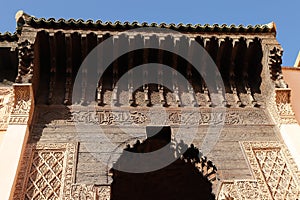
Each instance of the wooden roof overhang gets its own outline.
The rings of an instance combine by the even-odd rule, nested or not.
[[[248,26],[222,25],[216,25],[166,24],[127,22],[112,22],[73,20],[36,18],[21,12],[17,14],[17,27],[19,49],[26,48],[29,55],[32,59],[31,63],[26,63],[27,69],[23,70],[19,67],[19,73],[16,82],[33,82],[40,100],[38,102],[51,104],[70,103],[73,83],[81,64],[90,51],[99,44],[111,36],[116,35],[124,31],[139,28],[153,27],[171,29],[192,38],[206,50],[215,62],[222,76],[225,86],[226,92],[232,92],[233,88],[239,93],[261,93],[261,89],[263,76],[271,76],[271,80],[275,83],[280,79],[281,69],[281,60],[282,50],[276,39],[276,25],[272,23],[265,25]],[[151,57],[151,55],[162,53],[157,50],[152,50],[150,54],[145,50],[130,53],[118,59],[111,66],[111,70],[107,70],[107,79],[103,84],[108,89],[112,88],[114,81],[112,77],[120,76],[130,68],[149,61],[171,65],[185,75],[190,74],[189,70],[193,71],[185,61],[164,51],[162,56]],[[161,35],[151,33],[150,37],[154,36],[156,40],[160,40],[161,36],[165,40],[169,40],[174,43],[174,38],[171,34]],[[191,81],[194,81],[196,87],[200,87],[199,91],[203,91],[203,81],[197,75],[191,77]],[[140,35],[136,35],[134,39],[139,39],[144,40],[150,36]],[[128,45],[132,45],[126,36],[124,38],[120,37],[120,40],[126,41]],[[117,63],[122,63],[122,69]],[[59,99],[53,101],[54,96]],[[262,70],[267,67],[266,72]],[[112,70],[117,67],[119,70]]]

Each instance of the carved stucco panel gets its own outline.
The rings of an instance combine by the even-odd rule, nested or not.
[[[104,185],[100,186],[80,184],[75,184],[75,174],[78,143],[42,143],[40,144],[28,144],[24,153],[14,193],[13,200],[38,199],[52,199],[75,200],[110,200],[110,185]]]
[[[64,197],[70,196],[71,186],[74,181],[75,168],[77,153],[77,143],[57,143],[53,144],[45,143],[43,144],[28,144],[24,153],[14,193],[14,199],[18,200],[29,199],[65,199]]]
[[[278,142],[242,142],[241,144],[243,148],[259,187],[265,197],[271,199],[294,199],[299,198],[300,193],[299,186],[299,171],[295,165],[294,161],[292,159],[290,154],[284,145]]]
[[[30,117],[31,117],[31,113],[33,104],[33,97],[31,89],[31,84],[14,84],[14,103],[9,121],[9,124],[27,124]]]
[[[240,142],[243,148],[247,159],[249,163],[254,176],[255,180],[241,180],[223,181],[221,184],[218,195],[218,200],[225,200],[246,199],[244,200],[253,199],[264,199],[277,200],[288,199],[292,200],[300,198],[300,192],[299,171],[292,158],[287,148],[282,144],[278,142]]]
[[[277,112],[280,118],[280,124],[290,124],[297,123],[294,112],[293,113],[291,102],[291,89],[285,88],[287,89],[277,89],[275,90],[276,94],[276,106]]]
[[[13,93],[13,89],[9,87],[3,87],[1,88],[0,89],[0,117],[1,115],[0,122],[0,131],[6,130],[7,128],[9,117],[13,107],[13,100],[14,96]]]

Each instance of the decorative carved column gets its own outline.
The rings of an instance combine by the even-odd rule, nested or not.
[[[276,89],[277,88],[286,88],[288,87],[286,83],[283,79],[282,70],[281,68],[283,51],[281,47],[279,46],[275,46],[270,49],[269,60],[269,64],[271,76],[271,79],[274,81]]]
[[[25,40],[25,41],[18,44],[18,53],[19,61],[18,70],[18,74],[16,80],[17,83],[31,83],[33,74],[33,70],[34,52],[33,43],[27,40]]]

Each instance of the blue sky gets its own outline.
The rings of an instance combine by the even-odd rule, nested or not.
[[[70,0],[54,0],[50,1],[40,0],[29,0],[25,1],[9,0],[2,4],[0,8],[0,32],[5,32],[7,31],[14,32],[16,24],[14,19],[15,13],[19,10],[23,10],[27,13],[34,16],[47,18],[52,17],[56,18],[95,19],[99,19],[103,21],[118,21],[159,22],[173,23],[212,24],[242,24],[246,25],[265,24],[274,21],[277,25],[277,38],[285,50],[283,60],[283,66],[292,66],[300,49],[300,15],[299,8],[300,4],[298,1],[254,0],[250,1],[226,0],[205,1],[197,0],[172,1],[166,0],[153,0],[149,1],[141,0],[88,0],[84,1]]]

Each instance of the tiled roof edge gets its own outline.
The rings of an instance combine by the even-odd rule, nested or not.
[[[0,42],[6,41],[10,42],[14,42],[18,41],[18,35],[15,33],[6,32],[4,33],[0,33]]]
[[[177,24],[171,23],[172,24],[160,23],[161,24],[142,22],[144,23],[132,22],[122,22],[118,21],[114,22],[103,22],[100,20],[95,21],[93,20],[86,20],[78,19],[79,20],[72,19],[59,19],[57,20],[53,18],[46,19],[44,18],[38,18],[31,16],[21,11],[16,14],[16,18],[17,24],[20,30],[24,24],[26,24],[34,28],[57,28],[68,29],[72,28],[81,29],[89,29],[87,28],[96,29],[105,29],[126,30],[135,28],[152,27],[172,29],[177,31],[190,32],[213,32],[236,33],[276,33],[276,26],[274,22],[268,24],[258,25],[250,25],[246,26],[242,25],[212,24],[214,25],[204,24],[205,25],[197,24],[194,25],[190,24],[185,24],[181,23]]]

